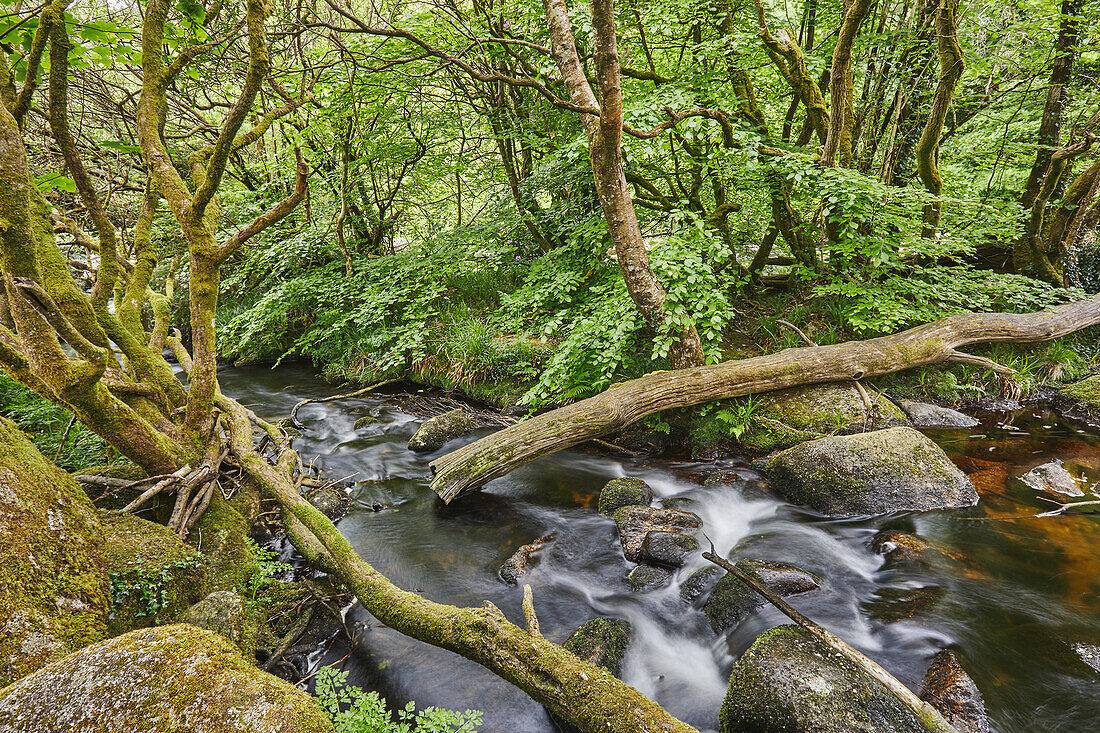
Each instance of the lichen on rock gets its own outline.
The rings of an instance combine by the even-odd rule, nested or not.
[[[83,731],[186,731],[190,733],[333,733],[333,725],[311,696],[249,664],[229,641],[215,633],[186,624],[139,630],[94,644],[49,665],[0,692],[0,729],[10,733],[77,733]]]
[[[11,683],[46,664],[105,636],[110,603],[109,583],[103,556],[103,533],[94,507],[75,481],[45,458],[14,424],[0,417],[0,535],[4,540],[0,548],[0,586],[4,594],[0,617],[0,688]]]
[[[638,505],[647,506],[652,502],[653,494],[651,487],[642,479],[634,477],[621,477],[609,481],[600,492],[598,502],[598,509],[599,513],[612,517],[619,508]]]

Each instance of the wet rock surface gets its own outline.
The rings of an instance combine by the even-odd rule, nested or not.
[[[643,592],[667,587],[673,579],[673,572],[666,568],[654,565],[643,564],[636,566],[627,576],[626,581],[634,592]]]
[[[544,547],[555,539],[556,534],[552,533],[539,538],[528,544],[522,546],[502,564],[498,574],[504,581],[512,585],[516,584],[520,576],[529,570],[537,559],[538,554]]]
[[[905,510],[924,510],[967,507],[977,503],[978,495],[971,481],[954,465],[941,448],[930,439],[914,429],[902,427],[855,435],[824,438],[796,446],[778,454],[768,462],[767,474],[779,492],[794,502],[806,505],[828,516],[872,515]]]
[[[1061,460],[1056,459],[1036,467],[1019,478],[1032,489],[1054,495],[1073,497],[1083,497],[1086,493],[1082,490],[1079,479],[1067,470]]]
[[[696,537],[678,532],[655,530],[646,533],[640,549],[640,558],[645,562],[656,565],[672,568],[682,567],[689,556],[700,549]]]
[[[424,422],[408,442],[408,449],[417,452],[430,452],[440,449],[444,444],[453,439],[469,433],[475,430],[477,426],[472,416],[459,408],[450,411],[429,419]]]
[[[354,500],[349,496],[343,483],[327,483],[310,491],[306,496],[307,500],[333,522],[340,520],[348,513],[354,504]]]
[[[247,656],[251,656],[255,649],[257,626],[253,616],[246,607],[243,598],[237,593],[230,591],[216,591],[190,607],[182,614],[181,621],[216,633],[232,642]]]
[[[622,661],[628,647],[631,631],[631,624],[623,619],[595,618],[578,627],[562,645],[579,658],[607,670],[617,677],[620,675]]]
[[[708,566],[694,571],[680,586],[680,598],[687,603],[693,603],[710,591],[725,573],[722,569],[715,566]]]
[[[626,506],[616,511],[614,517],[626,559],[635,562],[641,561],[641,549],[647,533],[654,531],[676,532],[681,533],[697,529],[703,524],[701,518],[694,513],[673,509],[658,509],[645,506]]]
[[[926,733],[927,728],[874,680],[867,677],[849,662],[811,637],[799,627],[785,624],[763,633],[742,656],[734,667],[727,693],[720,712],[720,732],[725,733],[784,733],[808,731],[815,733]]]
[[[756,610],[766,605],[767,601],[754,590],[733,575],[727,573],[715,585],[703,608],[714,633],[721,633],[735,626]],[[785,597],[814,590],[820,586],[821,578],[796,566],[786,563],[743,558],[735,563],[737,568],[780,596]]]
[[[217,634],[185,623],[133,632],[91,645],[47,666],[0,692],[0,729],[8,733],[66,733],[76,731],[185,731],[189,733],[333,733],[332,723],[310,695],[277,678],[260,671],[243,659],[234,645]]]
[[[983,698],[976,684],[965,671],[952,650],[943,650],[934,656],[925,677],[921,698],[930,704],[937,710],[961,733],[989,733],[990,728]]]
[[[926,571],[933,567],[943,556],[941,551],[929,541],[916,535],[898,530],[888,529],[876,533],[870,543],[871,550],[885,558],[884,568],[889,570],[912,571]]]
[[[1098,672],[1100,672],[1100,646],[1081,643],[1073,644],[1073,649],[1081,660],[1087,665]]]
[[[979,420],[956,410],[929,403],[904,400],[897,400],[896,403],[909,418],[915,427],[932,428],[971,428],[980,424]]]
[[[598,501],[598,510],[602,515],[613,516],[618,509],[627,506],[648,506],[653,500],[652,488],[643,480],[635,477],[624,477],[611,480],[601,490]]]

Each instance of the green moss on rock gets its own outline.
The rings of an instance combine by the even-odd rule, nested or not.
[[[94,507],[75,481],[45,458],[13,423],[0,417],[0,539],[0,588],[4,589],[0,615],[0,688],[77,649],[105,637],[110,602],[109,585],[103,554],[103,533]]]
[[[477,427],[472,417],[462,409],[456,409],[432,418],[423,423],[407,444],[409,449],[416,452],[429,452],[439,449],[448,441],[474,431]]]
[[[802,444],[781,452],[768,462],[766,471],[775,488],[789,500],[803,504],[830,516],[870,515],[903,510],[924,510],[966,507],[976,504],[979,499],[972,483],[951,461],[941,448],[926,436],[911,428],[900,427],[863,434],[825,438]]]
[[[251,529],[251,523],[237,507],[219,496],[215,496],[207,510],[196,524],[188,538],[188,543],[199,550],[203,554],[209,573],[209,590],[214,591],[229,590],[243,593],[258,572],[256,559],[247,542]],[[244,507],[247,511],[249,504],[245,503]]]
[[[248,603],[236,592],[225,590],[212,592],[205,598],[187,609],[182,616],[181,621],[217,633],[232,642],[249,659],[253,659],[260,631],[259,609]]]
[[[1063,397],[1083,406],[1095,414],[1100,414],[1100,375],[1095,375],[1074,384],[1063,387],[1060,392]]]
[[[136,631],[92,645],[46,667],[0,692],[0,729],[14,733],[67,733],[73,731],[185,731],[192,733],[333,733],[334,727],[312,697],[280,679],[260,671],[247,661],[229,641],[210,631],[184,624]]]
[[[844,658],[811,637],[798,626],[784,625],[763,633],[742,656],[733,669],[728,690],[719,715],[721,733],[789,733],[793,731],[813,731],[817,733],[925,733],[928,729],[878,683],[865,675]]]
[[[109,625],[110,634],[115,635],[137,628],[171,623],[177,620],[188,607],[204,598],[210,588],[208,570],[202,556],[166,527],[129,514],[118,512],[100,512],[106,537],[105,555],[111,579],[114,604]]]
[[[653,496],[652,489],[644,480],[634,477],[621,477],[609,481],[600,492],[598,503],[598,512],[611,517],[620,507],[640,505],[647,506],[652,502]]]
[[[732,574],[726,574],[715,585],[704,606],[704,612],[714,632],[721,633],[738,624],[751,613],[767,603],[758,593]],[[819,587],[822,578],[791,564],[753,559],[741,559],[736,564],[737,568],[782,597],[810,591]]]
[[[834,383],[775,391],[762,395],[760,405],[753,414],[748,431],[740,438],[743,445],[764,452],[786,448],[811,440],[835,434],[848,434],[891,427],[911,425],[909,419],[901,409],[882,394],[870,389],[866,390],[871,403],[870,411],[858,389],[853,383]]]
[[[579,658],[606,669],[616,676],[620,674],[622,660],[626,653],[631,631],[631,624],[624,620],[598,617],[587,622],[576,629],[562,646]]]

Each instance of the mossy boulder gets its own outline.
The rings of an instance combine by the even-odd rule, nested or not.
[[[636,592],[644,592],[667,587],[672,581],[674,572],[664,567],[647,564],[640,564],[631,570],[626,579],[627,584]]]
[[[280,679],[260,671],[242,657],[236,647],[216,633],[185,624],[139,630],[89,646],[47,666],[0,692],[0,730],[16,733],[71,733],[75,731],[169,731],[186,733],[334,733],[332,724],[312,697]]]
[[[643,540],[640,552],[640,557],[644,562],[669,568],[678,568],[683,566],[688,556],[699,550],[699,542],[695,537],[680,532],[657,530],[647,532]]]
[[[714,632],[720,633],[737,625],[752,612],[766,604],[766,599],[732,574],[726,574],[716,584],[710,594],[703,609]],[[791,564],[753,559],[741,559],[736,564],[737,568],[778,595],[785,597],[817,589],[821,581],[820,577]]]
[[[959,733],[989,733],[990,728],[983,698],[976,684],[963,668],[956,655],[950,650],[943,650],[934,656],[925,677],[921,698],[926,701],[940,712],[948,722],[954,726]]]
[[[197,550],[180,540],[177,534],[163,526],[126,513],[103,511],[101,517],[106,539],[105,552],[107,567],[110,574],[114,604],[108,629],[112,635],[148,626],[168,624],[177,621],[186,609],[204,598],[210,589],[209,572],[205,559]]]
[[[237,592],[223,590],[213,592],[197,603],[186,609],[182,616],[181,621],[216,633],[226,638],[239,648],[247,658],[253,658],[259,633],[260,625],[255,613]]]
[[[854,665],[795,625],[783,625],[763,633],[742,656],[733,669],[728,690],[720,711],[719,720],[721,733],[789,733],[793,731],[812,731],[816,733],[926,733],[928,729],[877,682],[863,674]]]
[[[616,677],[620,675],[622,662],[630,640],[631,626],[627,621],[620,619],[611,619],[599,617],[591,620],[577,628],[562,646],[581,659],[608,670]]]
[[[1063,387],[1060,391],[1061,396],[1065,399],[1073,402],[1095,415],[1100,415],[1100,375],[1095,375],[1074,384]]]
[[[257,558],[249,541],[252,524],[250,517],[258,513],[258,501],[254,504],[249,492],[242,490],[229,502],[217,494],[188,537],[188,543],[200,551],[206,565],[209,591],[226,590],[244,592],[258,572]]]
[[[638,563],[641,559],[641,549],[647,533],[655,531],[683,532],[699,528],[702,524],[701,518],[694,513],[673,509],[658,509],[646,506],[626,506],[617,510],[614,516],[626,560]]]
[[[0,586],[3,598],[0,608],[0,688],[52,661],[106,636],[110,603],[110,587],[104,559],[103,534],[96,511],[74,479],[47,460],[14,424],[0,417]]]
[[[469,433],[475,430],[477,426],[472,416],[462,409],[455,409],[425,421],[408,442],[408,449],[417,452],[429,452],[437,450],[450,440]]]
[[[696,600],[703,597],[715,586],[719,579],[725,575],[725,571],[715,566],[707,566],[694,571],[688,577],[680,586],[680,597],[686,603],[694,604]]]
[[[767,475],[777,490],[791,501],[806,505],[826,515],[835,516],[871,515],[904,510],[925,510],[968,507],[977,503],[978,496],[972,483],[951,461],[941,448],[926,436],[911,428],[900,427],[855,435],[823,438],[796,446],[778,454],[767,464]]]
[[[882,394],[872,389],[865,389],[870,404],[870,408],[858,388],[850,382],[798,387],[761,394],[759,407],[754,411],[747,430],[740,438],[742,444],[753,449],[766,452],[787,448],[811,440],[831,435],[856,433],[912,424],[901,409]]]
[[[610,480],[601,490],[598,501],[598,511],[602,514],[612,517],[619,508],[638,505],[647,506],[652,502],[653,494],[651,487],[642,479],[634,477],[624,477]]]
[[[904,400],[898,400],[897,404],[912,422],[913,426],[927,428],[970,428],[980,425],[979,420],[956,410],[929,403]]]

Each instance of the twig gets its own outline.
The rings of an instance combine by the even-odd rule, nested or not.
[[[76,421],[76,415],[73,414],[63,434],[52,462],[57,463],[59,460],[70,432]]]
[[[153,496],[159,493],[169,486],[183,479],[191,470],[190,465],[185,465],[173,473],[162,477],[162,480],[155,484],[132,501],[123,508],[123,512],[132,512],[142,505]]]
[[[264,671],[270,671],[281,659],[290,647],[305,631],[313,617],[316,607],[316,603],[312,603],[305,610],[303,614],[287,634],[282,639],[279,646],[263,666]]]
[[[291,410],[289,419],[292,425],[302,431],[307,427],[297,419],[297,413],[301,407],[311,403],[324,403],[343,399],[352,398],[372,391],[389,384],[399,381],[399,379],[389,379],[350,393],[331,396],[326,398],[308,399],[298,402]]]
[[[599,439],[591,439],[589,442],[599,445],[613,451],[625,454],[631,456],[638,456],[643,454],[641,452],[635,451],[613,443]]]
[[[914,693],[875,662],[795,609],[761,583],[737,568],[734,564],[712,552],[703,552],[703,558],[717,565],[736,577],[762,596],[770,603],[808,632],[815,639],[831,648],[881,685],[934,733],[960,733],[939,712],[928,703],[919,699]]]
[[[819,345],[808,337],[803,331],[793,324],[787,321],[777,319],[776,323],[792,330],[796,332],[809,346],[816,347]]]
[[[533,603],[533,592],[530,584],[525,584],[523,591],[523,599],[522,606],[524,615],[526,622],[528,633],[534,636],[541,636],[540,626],[535,611]]]

